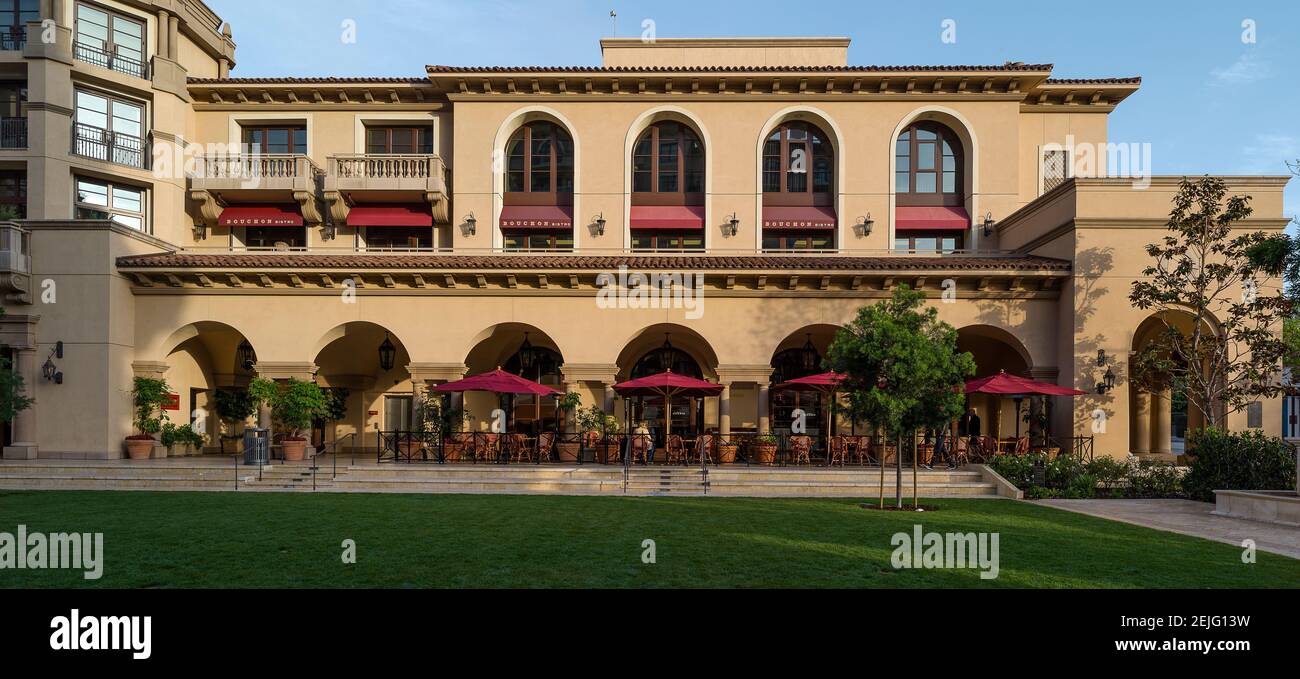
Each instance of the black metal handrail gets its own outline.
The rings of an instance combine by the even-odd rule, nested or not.
[[[85,157],[141,169],[147,169],[147,160],[149,156],[149,145],[146,139],[80,123],[74,123],[72,138],[72,153]]]
[[[145,79],[149,77],[147,64],[140,60],[127,56],[110,52],[99,46],[77,41],[74,45],[74,56],[77,60],[110,70]]]
[[[28,147],[28,119],[24,117],[5,117],[0,119],[0,148],[11,149],[24,149]]]
[[[319,466],[316,459],[327,452],[332,445],[334,449],[334,453],[332,457],[332,471],[331,480],[337,479],[337,467],[338,447],[343,440],[355,440],[356,432],[351,432],[342,437],[338,437],[332,442],[325,443],[321,448],[315,451],[311,458],[312,482],[313,491],[316,491],[316,473]]]

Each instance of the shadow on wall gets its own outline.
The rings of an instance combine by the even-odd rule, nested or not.
[[[1127,383],[1127,360],[1121,360],[1122,354],[1108,353],[1106,367],[1097,366],[1097,352],[1111,343],[1106,334],[1096,333],[1091,335],[1075,334],[1074,373],[1078,376],[1088,376],[1084,389],[1090,393],[1075,398],[1075,412],[1085,415],[1089,428],[1079,433],[1085,435],[1102,433],[1096,430],[1116,415],[1112,397],[1096,393],[1094,387],[1109,366],[1116,375],[1116,390]],[[1102,284],[1104,276],[1113,269],[1113,247],[1085,249],[1079,252],[1074,262],[1074,282],[1076,289],[1076,301],[1074,313],[1076,327],[1087,325],[1098,312],[1099,301],[1109,294],[1109,289]]]

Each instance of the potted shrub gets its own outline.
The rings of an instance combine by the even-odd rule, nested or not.
[[[255,415],[258,405],[246,389],[220,389],[216,391],[214,404],[216,413],[221,423],[222,440],[234,440],[237,453],[242,451],[242,430],[248,419]]]
[[[620,432],[621,426],[613,416],[605,414],[599,406],[594,404],[586,409],[577,411],[577,423],[582,432],[583,440],[587,447],[595,447],[597,460],[607,463],[613,463],[619,461],[619,443],[613,436]]]
[[[135,460],[151,458],[156,442],[154,435],[160,433],[167,418],[160,408],[168,401],[171,389],[164,379],[136,377],[133,383],[132,393],[134,418],[134,426],[139,433],[126,437],[126,445],[129,458]]]
[[[715,458],[718,464],[727,464],[734,463],[738,449],[738,445],[732,441],[719,438],[716,441],[716,454]]]
[[[560,462],[578,462],[581,446],[580,442],[569,440],[561,440],[556,444]],[[573,413],[577,412],[581,404],[581,399],[579,393],[568,393],[559,399],[559,408],[564,413],[566,421]]]
[[[259,402],[267,402],[271,407],[273,419],[284,431],[281,443],[286,461],[299,461],[304,459],[307,442],[304,432],[309,430],[314,419],[325,416],[328,408],[327,399],[322,389],[316,383],[289,378],[281,388],[270,380],[259,378],[250,383],[249,393]]]
[[[159,441],[165,450],[164,455],[172,457],[180,457],[185,455],[183,437],[180,433],[181,427],[169,422],[164,422],[161,428],[159,436]]]
[[[201,455],[207,439],[205,434],[194,429],[192,425],[180,427],[179,433],[183,443],[186,455]]]
[[[757,436],[751,446],[751,450],[753,454],[753,462],[761,464],[770,464],[774,462],[776,455],[778,442],[778,438],[772,434],[763,434]]]

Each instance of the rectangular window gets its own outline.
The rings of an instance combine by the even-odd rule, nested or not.
[[[964,235],[959,232],[942,232],[924,231],[910,232],[904,231],[897,234],[894,245],[894,250],[902,252],[929,253],[952,253],[963,248]]]
[[[1045,151],[1042,156],[1040,172],[1041,180],[1041,189],[1040,194],[1050,191],[1065,181],[1068,177],[1068,152],[1063,149]]]
[[[86,178],[76,178],[74,219],[95,220],[109,220],[140,231],[146,231],[145,190],[135,187]]]
[[[274,127],[243,127],[243,143],[254,153],[280,155],[299,155],[307,153],[307,130],[305,126],[278,126]]]
[[[632,249],[638,251],[672,251],[693,252],[704,251],[704,237],[702,233],[695,232],[685,233],[637,232],[633,231],[632,236]]]
[[[572,234],[567,232],[560,233],[531,234],[517,233],[504,235],[504,249],[516,251],[552,250],[571,250],[574,244]]]
[[[792,234],[790,235],[765,235],[763,239],[763,249],[768,250],[826,250],[834,248],[833,236],[824,235]]]
[[[26,23],[40,20],[40,0],[0,0],[0,50],[21,50],[25,42]]]
[[[366,128],[367,147],[366,152],[373,155],[411,155],[420,154],[431,155],[433,151],[433,135],[431,126],[377,126]]]
[[[246,227],[245,243],[246,247],[255,248],[264,248],[285,250],[306,248],[307,244],[306,227],[286,227],[282,226],[256,227]]]
[[[84,90],[76,90],[75,95],[74,154],[143,169],[148,156],[144,138],[144,105]]]
[[[26,218],[27,212],[27,179],[25,171],[19,170],[0,170],[0,206],[4,206],[12,209],[20,220]]]
[[[147,78],[144,32],[144,23],[137,19],[112,12],[101,7],[79,2],[76,7],[75,56],[78,60],[108,69],[142,78]]]
[[[394,250],[427,249],[432,248],[432,229],[428,227],[366,227],[365,238],[367,249],[387,249]]]

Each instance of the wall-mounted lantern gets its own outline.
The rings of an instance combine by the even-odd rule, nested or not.
[[[63,359],[63,341],[57,341],[54,348],[42,367],[42,374],[45,380],[61,385],[63,382],[63,373],[58,370],[57,366],[53,361],[54,358]]]
[[[871,235],[874,225],[874,220],[869,212],[867,215],[858,218],[858,222],[854,227],[856,236],[860,238]]]
[[[987,237],[992,235],[995,222],[994,221],[991,212],[987,212],[983,222],[983,235]]]
[[[472,236],[476,234],[476,225],[477,221],[473,211],[465,218],[463,230],[465,235]]]
[[[596,235],[601,236],[605,235],[606,220],[603,216],[603,212],[598,215],[594,221],[596,228]]]
[[[727,235],[733,237],[737,235],[739,222],[736,213],[733,212],[733,214],[729,220],[725,228]]]

